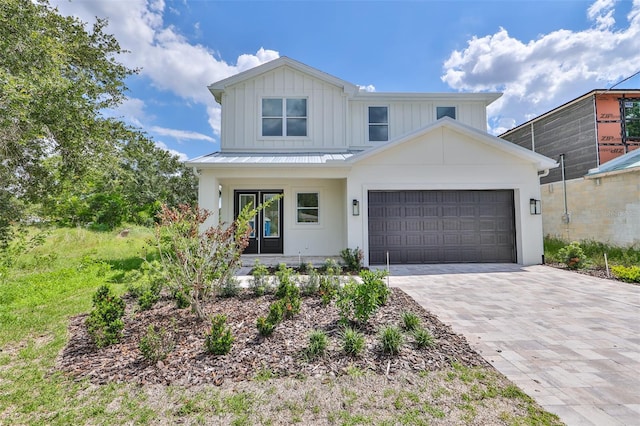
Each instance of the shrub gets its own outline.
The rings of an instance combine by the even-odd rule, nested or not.
[[[347,326],[343,331],[341,335],[341,342],[343,351],[348,355],[353,356],[359,356],[364,349],[365,343],[365,338],[363,334]]]
[[[615,265],[617,266],[612,266],[611,270],[615,277],[622,281],[632,283],[640,283],[640,267],[636,266],[624,267],[626,266]]]
[[[277,324],[271,322],[264,317],[258,317],[256,321],[256,326],[260,335],[265,337],[270,336],[273,332]]]
[[[278,283],[275,295],[279,299],[283,298],[288,294],[294,291],[293,288],[298,289],[293,277],[293,269],[287,268],[284,263],[280,263],[276,272],[275,273]]]
[[[380,341],[383,352],[394,355],[399,353],[401,347],[404,339],[401,331],[398,327],[394,326],[388,326],[384,327],[380,333]]]
[[[318,293],[321,298],[323,306],[328,306],[336,296],[338,291],[339,286],[339,282],[337,278],[333,276],[327,275],[321,275],[319,278],[319,282]]]
[[[357,321],[362,324],[366,323],[377,310],[382,305],[386,303],[390,291],[382,278],[387,275],[385,271],[374,271],[364,270],[359,274],[363,281],[361,284],[352,280],[340,289],[336,303],[339,310],[342,321]]]
[[[269,308],[269,312],[267,316],[267,321],[275,325],[279,323],[283,320],[285,313],[285,304],[283,300],[279,300],[272,303]]]
[[[415,340],[416,346],[421,349],[428,347],[432,347],[435,343],[434,338],[430,331],[421,327],[419,327],[413,331],[413,336]]]
[[[261,296],[268,292],[269,288],[269,273],[268,268],[264,265],[260,263],[259,259],[255,259],[254,266],[251,272],[252,278],[250,284],[250,288],[253,293],[257,296]]]
[[[226,322],[227,318],[226,315],[221,314],[213,316],[210,323],[212,323],[210,331],[205,335],[205,348],[207,352],[216,355],[224,355],[230,352],[234,339],[230,328],[226,326]]]
[[[313,330],[309,335],[309,344],[307,350],[307,354],[312,358],[322,356],[325,352],[329,342],[328,337],[324,331],[320,330]]]
[[[420,325],[420,319],[415,313],[407,311],[402,312],[402,322],[404,330],[412,331],[416,330]]]
[[[172,294],[173,297],[176,303],[176,307],[179,309],[184,309],[191,305],[190,304],[189,300],[183,291],[179,290],[175,290]]]
[[[122,335],[122,331],[124,327],[123,317],[125,312],[125,303],[123,299],[114,295],[111,290],[107,285],[101,285],[93,296],[93,308],[86,320],[86,324],[88,332],[97,347],[101,348],[118,342]]]
[[[175,340],[172,332],[168,331],[164,328],[158,328],[153,325],[149,325],[145,334],[141,338],[139,342],[138,347],[144,359],[150,362],[154,363],[160,360],[165,360],[169,353],[173,351],[175,347]]]
[[[320,276],[315,268],[311,267],[311,268],[306,269],[308,275],[307,275],[306,279],[301,279],[299,284],[300,290],[302,295],[308,296],[318,294],[320,281]]]
[[[360,271],[362,268],[362,263],[364,256],[363,251],[357,247],[355,249],[351,249],[347,248],[341,251],[340,254],[344,264],[348,270],[356,272]]]
[[[580,245],[577,241],[575,241],[564,247],[558,251],[558,255],[561,261],[566,264],[569,269],[577,269],[583,266],[583,263],[585,259],[584,253]]]
[[[241,289],[239,281],[236,276],[228,276],[225,280],[220,287],[219,291],[219,295],[224,298],[228,298],[237,296],[240,292]]]

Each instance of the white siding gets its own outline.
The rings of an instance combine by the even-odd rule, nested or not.
[[[223,105],[221,147],[223,151],[320,151],[344,151],[346,147],[344,126],[346,121],[346,96],[341,88],[293,69],[285,66],[260,75],[252,79],[246,80],[226,88],[222,100]],[[262,97],[307,97],[307,137],[263,137],[261,129],[261,101]]]

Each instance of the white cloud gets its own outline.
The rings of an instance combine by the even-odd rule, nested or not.
[[[640,60],[640,0],[633,0],[624,28],[616,29],[613,14],[616,3],[612,0],[596,0],[586,12],[594,27],[579,31],[559,30],[540,36],[536,39],[525,42],[510,36],[506,29],[501,28],[494,34],[468,40],[466,49],[454,51],[444,63],[443,81],[453,88],[462,91],[501,91],[505,94],[488,108],[490,132],[497,134],[562,104],[595,88],[605,88],[637,71]]]
[[[358,85],[358,87],[360,91],[369,92],[375,92],[376,90],[375,86],[370,84],[365,86],[363,85]]]
[[[86,22],[94,22],[96,16],[107,18],[109,22],[106,32],[113,34],[119,42],[122,48],[130,52],[118,59],[130,68],[141,68],[140,74],[150,79],[153,85],[158,89],[170,92],[188,101],[204,105],[209,115],[209,122],[214,132],[219,134],[220,124],[220,108],[206,88],[212,83],[279,57],[279,52],[261,48],[254,54],[243,54],[238,57],[235,65],[229,64],[215,55],[213,51],[201,44],[193,44],[173,27],[165,24],[163,18],[166,6],[164,0],[131,0],[123,1],[101,0],[55,0],[51,3],[59,8],[62,14],[76,16]],[[168,9],[167,13],[175,13]]]
[[[159,148],[167,151],[171,154],[178,157],[179,161],[184,162],[188,160],[188,156],[186,154],[173,149],[171,149],[164,143],[160,141],[155,141],[155,145]]]
[[[149,128],[149,131],[164,136],[170,136],[178,140],[201,140],[205,141],[214,142],[213,138],[207,135],[200,133],[192,131],[181,130],[165,128],[157,126],[153,126]]]

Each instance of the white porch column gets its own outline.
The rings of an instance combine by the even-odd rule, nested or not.
[[[367,222],[367,201],[361,183],[347,177],[346,203],[347,211],[346,210],[347,220],[347,247],[351,249],[359,248],[363,250],[364,254],[364,258],[363,262],[365,266],[369,266],[368,251],[368,241],[365,241],[365,235],[364,227]],[[354,216],[354,199],[358,204],[359,214]]]
[[[208,210],[211,214],[203,226],[204,230],[219,223],[219,205],[220,201],[219,182],[216,176],[212,173],[205,171],[201,171],[199,176],[198,197],[199,208]]]

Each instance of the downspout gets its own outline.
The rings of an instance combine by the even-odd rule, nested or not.
[[[565,154],[560,154],[561,169],[563,186],[564,209],[564,213],[562,219],[564,223],[568,224],[570,220],[568,209],[567,196],[567,190],[565,172],[565,163],[564,158]]]

